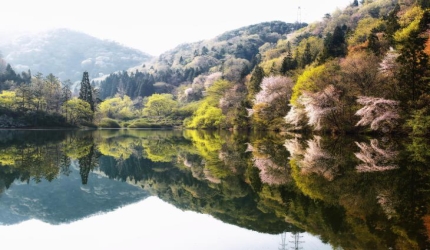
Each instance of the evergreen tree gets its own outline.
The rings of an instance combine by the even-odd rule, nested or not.
[[[289,41],[288,40],[287,47],[287,54],[284,58],[280,70],[281,74],[286,75],[288,71],[296,69],[297,65],[298,64],[294,61],[293,56],[291,50],[291,45]]]
[[[88,72],[85,71],[83,74],[83,78],[82,78],[80,90],[79,95],[79,99],[80,99],[89,103],[92,111],[94,111],[95,110],[93,96],[93,92],[92,87],[89,80]]]
[[[368,43],[368,49],[376,55],[381,55],[380,46],[381,48],[378,37],[376,36],[374,31],[372,31],[368,37],[367,39]]]
[[[304,67],[310,64],[311,62],[312,64],[312,56],[311,52],[310,45],[309,43],[306,43],[306,45],[304,53],[302,59],[302,66]]]
[[[265,75],[263,68],[257,65],[254,69],[252,73],[251,78],[247,86],[248,92],[248,98],[249,100],[253,98],[255,94],[259,92],[261,89],[260,85]]]
[[[397,14],[400,10],[400,5],[398,4],[397,3],[395,7],[388,15],[388,16],[384,18],[386,21],[386,34],[387,38],[391,45],[394,45],[394,40],[393,36],[398,29],[400,28],[400,24],[398,23],[398,19]]]
[[[411,32],[408,39],[402,43],[403,47],[400,51],[400,55],[397,59],[401,66],[397,76],[402,87],[402,92],[401,94],[402,100],[406,101],[409,107],[416,108],[415,105],[418,99],[421,95],[430,91],[430,86],[428,82],[429,71],[428,70],[429,56],[424,51],[425,45],[427,41],[428,37],[421,34],[427,30],[430,19],[430,11],[426,11],[420,21],[418,30]]]
[[[337,26],[334,31],[331,43],[330,50],[331,51],[333,56],[336,57],[342,57],[346,55],[347,47],[346,48],[345,34],[341,27]]]
[[[204,45],[201,50],[201,55],[207,55],[209,51]]]
[[[329,33],[328,32],[324,40],[324,47],[323,52],[319,59],[320,63],[324,63],[328,58],[339,57],[343,57],[346,55],[347,51],[347,46],[345,36],[345,32],[347,29],[347,27],[343,27],[343,30],[340,26],[336,26],[335,30],[334,30],[333,34]]]

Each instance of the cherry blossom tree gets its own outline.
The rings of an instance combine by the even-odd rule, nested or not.
[[[267,103],[272,104],[276,102],[280,102],[287,103],[291,97],[292,87],[295,85],[292,79],[288,77],[278,76],[270,76],[268,77],[264,77],[261,84],[261,90],[255,95],[254,103]]]
[[[248,115],[253,116],[253,121],[257,127],[258,126],[266,127],[267,125],[274,124],[272,121],[277,118],[285,116],[289,109],[289,100],[291,99],[292,89],[294,82],[291,78],[283,76],[271,76],[269,77],[264,77],[261,84],[261,89],[256,95],[253,101],[253,106],[252,110],[248,110]]]
[[[399,53],[392,48],[389,48],[391,49],[387,52],[382,61],[379,65],[379,71],[384,74],[388,76],[393,76],[395,71],[398,67],[397,59],[399,55]]]
[[[382,98],[373,97],[365,96],[360,96],[357,100],[358,104],[365,105],[354,114],[362,118],[357,122],[356,126],[363,126],[370,125],[371,130],[378,130],[380,129],[384,132],[388,132],[394,128],[397,124],[397,120],[400,118],[399,113],[399,102],[394,100],[390,100]]]
[[[304,92],[302,102],[304,106],[304,109],[308,118],[308,124],[312,126],[317,130],[321,129],[323,120],[328,124],[333,125],[338,128],[341,128],[338,119],[338,115],[341,108],[339,99],[340,93],[333,85],[329,85],[323,90],[319,92],[315,93]]]
[[[303,106],[301,105],[293,106],[295,105],[290,105],[290,109],[288,113],[284,118],[286,122],[287,123],[293,125],[295,129],[300,129],[302,128],[301,123],[302,125],[305,117],[306,117],[306,113]],[[298,101],[299,102],[301,103],[300,99],[300,97]]]

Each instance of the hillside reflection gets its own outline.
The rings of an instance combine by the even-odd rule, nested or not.
[[[430,152],[428,142],[421,138],[406,139],[394,138],[330,138],[319,136],[304,137],[297,135],[259,134],[195,131],[102,130],[98,131],[0,131],[0,203],[2,207],[0,214],[0,223],[9,224],[32,218],[36,218],[53,223],[62,223],[81,218],[93,213],[104,212],[153,195],[181,209],[208,214],[225,222],[261,232],[274,234],[307,232],[317,236],[335,248],[350,249],[429,249],[430,223],[429,201],[430,179]],[[72,213],[66,207],[72,201],[82,214]],[[78,189],[87,190],[84,197],[64,190]],[[11,186],[27,183],[18,187],[21,191],[12,196]],[[39,201],[24,204],[22,197]],[[14,211],[7,211],[9,207],[14,207]]]

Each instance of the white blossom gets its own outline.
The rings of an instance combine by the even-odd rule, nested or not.
[[[291,108],[290,109],[286,116],[284,118],[286,122],[287,123],[293,125],[297,128],[301,128],[300,124],[303,120],[306,115],[305,109],[300,106],[298,106],[290,105]]]
[[[392,75],[397,66],[397,62],[396,61],[399,55],[398,51],[397,53],[393,48],[390,48],[390,49],[385,56],[379,66],[379,71],[387,75]]]
[[[339,108],[338,106],[340,94],[338,90],[337,91],[333,85],[329,85],[323,90],[319,92],[315,93],[304,93],[303,96],[302,102],[305,108],[304,109],[308,118],[308,124],[315,127],[316,130],[320,130],[322,126],[321,125],[321,121],[329,115],[335,114]]]
[[[358,104],[365,105],[354,114],[362,118],[357,122],[356,126],[363,126],[370,125],[371,130],[377,130],[381,128],[383,132],[387,132],[391,128],[397,125],[397,121],[400,117],[398,113],[398,106],[399,102],[397,101],[374,97],[360,96],[357,100]]]
[[[292,90],[294,83],[292,79],[288,77],[278,76],[272,76],[263,78],[261,85],[261,89],[256,95],[254,100],[254,104],[262,103],[266,103],[270,104],[279,99],[281,99],[286,102],[290,99]]]

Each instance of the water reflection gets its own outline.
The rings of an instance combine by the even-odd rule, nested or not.
[[[12,224],[34,218],[53,224],[65,223],[83,218],[95,213],[104,212],[144,199],[149,196],[156,196],[179,209],[210,215],[224,222],[248,229],[278,236],[279,245],[291,247],[300,242],[300,235],[313,234],[334,248],[351,249],[424,249],[429,247],[430,217],[429,209],[430,172],[428,168],[430,157],[428,142],[421,138],[406,139],[392,138],[327,138],[322,136],[302,137],[298,135],[258,134],[194,131],[103,130],[99,131],[0,131],[0,224]],[[295,234],[295,244],[290,242]]]

